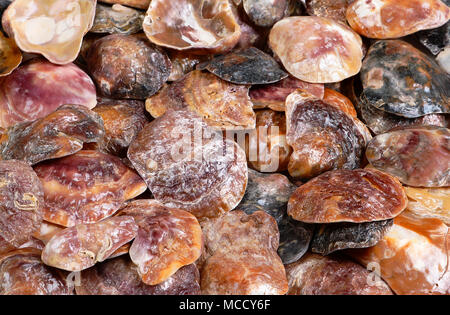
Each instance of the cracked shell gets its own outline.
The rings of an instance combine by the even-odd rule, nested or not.
[[[361,61],[363,57],[362,41],[359,35],[351,29],[345,25],[327,18],[308,16],[286,18],[276,23],[272,29],[269,36],[269,45],[273,51],[279,58],[286,69],[290,74],[299,79],[312,83],[331,83],[341,81],[358,73],[361,68]]]
[[[360,75],[363,87],[361,98],[371,106],[396,115],[408,118],[416,118],[427,114],[450,113],[450,77],[432,59],[409,44],[399,40],[381,40],[372,45],[363,63]]]
[[[5,11],[2,18],[2,23],[3,27],[10,37],[13,38],[22,51],[41,54],[54,64],[66,64],[75,60],[79,54],[83,37],[89,30],[92,26],[95,15],[96,0],[15,0]]]
[[[94,266],[97,262],[101,262],[106,259],[124,244],[128,243],[137,235],[138,227],[132,217],[125,216],[111,218],[92,224],[80,224],[63,230],[54,235],[46,245],[41,256],[43,262],[47,265],[68,271],[80,271]]]
[[[407,197],[401,184],[396,178],[375,169],[357,169],[355,170],[339,170],[327,172],[318,176],[296,189],[290,198],[288,205],[288,213],[293,219],[308,223],[325,223],[348,222],[358,223],[385,220],[393,218],[400,214],[407,206]]]

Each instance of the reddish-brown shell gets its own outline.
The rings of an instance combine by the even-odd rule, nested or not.
[[[372,140],[368,145],[366,152],[366,156],[369,162],[376,168],[395,176],[403,183],[410,186],[427,187],[441,187],[450,185],[450,130],[446,128],[442,128],[433,126],[425,126],[421,127],[411,127],[393,131],[379,135]]]
[[[329,83],[341,81],[358,73],[361,68],[361,61],[363,57],[362,41],[359,35],[346,25],[327,18],[312,16],[297,16],[283,19],[275,24],[272,29],[269,36],[269,44],[274,53],[278,56],[288,72],[299,79],[313,83]]]
[[[66,64],[75,60],[80,50],[83,37],[89,30],[92,26],[95,15],[96,0],[18,0],[11,3],[3,15],[2,21],[3,27],[9,35],[13,38],[22,51],[42,54],[51,62],[57,64]]]
[[[109,260],[81,272],[81,281],[80,285],[75,287],[77,295],[196,295],[200,294],[199,273],[197,267],[193,264],[180,268],[177,272],[164,282],[158,285],[152,286],[144,284],[139,275],[133,262],[127,257],[121,257]]]
[[[96,94],[95,85],[88,75],[79,68],[73,64],[69,64],[62,66],[54,65],[39,58],[25,63],[6,77],[0,77],[0,127],[6,128],[20,122],[30,121],[44,117],[54,111],[62,105],[69,104],[75,104],[82,105],[90,109],[96,106]]]
[[[232,11],[232,4],[227,0],[175,0],[171,1],[161,0],[152,0],[147,12],[143,25],[144,30],[148,38],[154,43],[158,45],[179,50],[184,50],[191,49],[202,52],[217,53],[223,53],[232,49],[239,40],[241,32],[238,24]]]
[[[69,295],[73,294],[73,286],[68,283],[66,273],[62,271],[45,265],[40,258],[40,251],[32,248],[27,248],[11,252],[0,257],[0,295]]]
[[[201,282],[202,294],[249,295],[274,294],[281,295],[286,293],[288,288],[284,267],[276,251],[278,246],[279,235],[275,218],[262,211],[257,211],[249,216],[242,211],[236,210],[228,213],[219,218],[207,221],[202,226],[205,239],[206,250],[204,259],[206,260],[201,273]]]
[[[169,85],[165,85],[159,93],[151,97],[146,100],[146,109],[155,118],[159,117],[170,109],[174,110],[187,109],[201,116],[210,126],[222,129],[253,129],[255,126],[255,114],[252,109],[253,105],[248,95],[248,87],[243,85],[237,85],[225,81],[210,73],[196,70],[191,72],[178,81]]]
[[[13,39],[8,38],[4,36],[0,30],[0,77],[10,74],[14,69],[18,67],[22,60],[22,54],[21,52],[15,43]]]
[[[137,266],[137,270],[144,283],[151,285],[156,285],[164,282],[177,272],[181,267],[194,263],[200,257],[202,249],[202,230],[196,218],[188,212],[178,209],[166,207],[154,200],[137,200],[129,203],[121,212],[121,215],[125,215],[134,217],[139,228],[136,238],[133,242],[129,253],[132,260]]]
[[[42,253],[42,261],[47,265],[69,271],[80,271],[92,267],[98,262],[102,262],[123,245],[131,241],[137,234],[138,228],[133,217],[128,216],[112,217],[93,224],[80,224],[63,230],[54,235],[46,245]]]
[[[450,18],[450,8],[440,0],[378,0],[374,1],[358,0],[354,0],[349,6],[346,13],[347,20],[351,27],[360,34],[370,38],[382,39],[403,37],[421,30],[436,28],[446,23]]]
[[[288,205],[288,214],[296,220],[311,223],[359,222],[367,222],[384,220],[396,217],[406,208],[407,198],[402,186],[396,178],[375,169],[357,169],[355,170],[340,170],[327,172],[311,180],[297,189],[290,198]]]
[[[439,219],[425,218],[417,216],[406,211],[394,219],[394,224],[390,231],[376,246],[365,249],[352,250],[348,252],[352,257],[365,266],[372,268],[376,267],[381,274],[382,279],[387,283],[396,294],[418,295],[429,294],[450,294],[450,271],[448,273],[450,248],[450,240],[449,227]]]
[[[26,162],[12,160],[0,161],[0,239],[2,239],[11,245],[18,247],[28,241],[35,231],[37,231],[42,221],[44,200],[44,191],[42,185],[33,169]]]
[[[245,153],[234,141],[224,140],[222,134],[214,131],[197,115],[189,111],[170,111],[146,125],[129,148],[128,157],[137,171],[145,181],[156,199],[167,206],[186,210],[194,214],[197,218],[216,217],[234,208],[240,201],[244,195],[247,182],[247,165]]]
[[[94,223],[112,215],[122,206],[125,201],[133,198],[143,193],[146,189],[145,183],[133,170],[128,167],[117,157],[96,151],[84,150],[73,155],[60,159],[43,163],[35,166],[35,170],[43,185],[45,194],[44,219],[49,222],[68,227],[83,223]]]
[[[328,104],[332,105],[349,115],[356,118],[357,117],[357,113],[351,101],[347,97],[340,93],[336,91],[331,89],[325,88],[323,100]]]
[[[10,159],[24,160],[30,164],[35,164],[42,161],[66,156],[77,152],[82,149],[83,143],[100,141],[104,134],[104,129],[102,120],[96,113],[81,105],[64,105],[59,108],[45,117],[34,121],[17,124],[9,128],[7,132],[0,137],[0,157],[5,160]]]
[[[375,280],[373,275],[370,271],[348,259],[336,256],[329,256],[325,257],[315,254],[308,254],[300,260],[286,266],[286,272],[289,283],[289,290],[288,295],[392,295],[392,292],[387,284],[380,279]]]

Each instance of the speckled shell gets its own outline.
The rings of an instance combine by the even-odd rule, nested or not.
[[[340,170],[327,172],[311,180],[297,189],[290,198],[288,205],[288,214],[296,220],[309,223],[322,223],[351,222],[360,223],[391,219],[395,217],[405,209],[407,204],[407,198],[402,186],[396,178],[375,169],[357,169],[355,170]]]
[[[144,18],[144,14],[140,11],[136,10],[117,4],[113,5],[112,7],[100,4],[97,4],[96,9],[96,13],[93,25],[89,32],[96,33],[123,34],[134,34],[140,32],[142,29],[142,25]]]
[[[286,18],[276,23],[272,29],[269,36],[269,45],[273,51],[279,58],[286,69],[290,74],[302,80],[313,83],[329,83],[341,81],[356,74],[360,71],[363,56],[362,41],[359,35],[345,25],[327,18],[306,16],[292,17]]]
[[[22,60],[22,54],[21,52],[15,43],[13,39],[10,39],[4,36],[0,30],[0,77],[10,74],[14,69],[18,67]]]
[[[181,268],[172,276],[164,282],[155,286],[151,286],[144,284],[136,270],[136,267],[128,257],[120,257],[98,264],[91,268],[81,272],[81,285],[75,287],[77,295],[195,295],[200,294],[199,276],[199,272],[195,265],[192,264]]]
[[[246,84],[250,85],[275,83],[287,77],[288,75],[272,57],[254,47],[249,47],[251,48],[232,52],[226,55],[216,57],[205,66],[205,69],[216,75],[226,81],[237,84]]]
[[[436,28],[446,23],[450,18],[450,9],[441,0],[375,0],[371,1],[363,0],[356,0],[351,3],[348,8],[346,14],[347,20],[352,28],[362,35],[370,38],[385,39],[402,37],[416,32],[420,30]]]
[[[386,283],[380,280],[370,284],[368,280],[373,278],[370,271],[355,263],[350,260],[337,256],[323,257],[316,254],[308,254],[298,261],[286,266],[286,271],[289,283],[289,290],[288,295],[392,295],[392,292]]]
[[[371,106],[407,118],[414,118],[433,113],[450,113],[450,77],[430,58],[409,44],[399,40],[382,40],[371,46],[361,68],[361,79],[363,87],[361,98]]]
[[[369,144],[366,151],[366,156],[369,162],[375,167],[396,177],[403,183],[410,186],[425,187],[441,187],[450,185],[450,130],[446,128],[441,128],[433,126],[411,127],[386,133],[375,137]]]
[[[255,126],[255,114],[252,108],[252,103],[249,98],[248,93],[248,87],[243,85],[236,85],[225,81],[210,73],[196,70],[189,73],[178,81],[169,85],[165,85],[160,92],[146,100],[146,109],[155,118],[162,116],[168,110],[175,110],[186,109],[202,117],[211,127],[228,130],[241,129],[253,129]]]
[[[408,203],[407,210],[420,217],[439,219],[449,226],[450,226],[450,187],[440,188],[426,188],[404,187],[408,198]]]
[[[396,294],[441,294],[450,295],[450,274],[448,270],[448,264],[450,245],[449,227],[440,220],[420,217],[406,211],[394,219],[394,226],[376,246],[365,249],[352,250],[348,252],[352,257],[365,266],[377,266],[382,278]]]
[[[198,52],[217,53],[223,53],[232,49],[238,43],[241,33],[240,28],[232,11],[232,4],[227,0],[174,0],[170,1],[162,0],[152,0],[147,12],[143,25],[144,30],[149,40],[157,45],[180,50],[194,50]]]
[[[252,22],[256,25],[263,27],[270,27],[277,22],[282,19],[285,15],[289,5],[289,0],[243,0],[243,7],[246,13]]]

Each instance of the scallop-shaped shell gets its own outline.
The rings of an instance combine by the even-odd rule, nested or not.
[[[19,49],[16,45],[13,39],[6,38],[0,30],[0,76],[4,76],[10,74],[14,69],[18,67],[22,60],[22,54]]]
[[[96,0],[17,0],[12,3],[3,14],[2,23],[5,30],[15,41],[20,48],[25,52],[38,53],[44,55],[50,62],[58,64],[66,64],[75,60],[80,50],[83,37],[89,30],[92,26],[95,15]]]
[[[363,0],[356,0],[351,3],[347,10],[346,16],[350,26],[360,34],[370,38],[385,39],[402,37],[416,32],[422,30],[436,28],[446,23],[450,18],[450,8],[440,0],[375,0],[371,1]]]
[[[152,0],[147,12],[143,25],[144,30],[148,38],[154,43],[160,46],[181,50],[193,49],[199,51],[217,53],[222,53],[231,50],[239,40],[241,33],[239,26],[232,11],[232,4],[227,0]]]
[[[435,126],[425,126],[423,127],[411,127],[401,130],[397,130],[374,137],[367,147],[366,154],[368,160],[374,167],[397,177],[403,183],[410,186],[423,187],[442,187],[450,185],[450,130],[446,128],[442,128]]]
[[[369,50],[361,70],[361,79],[363,87],[362,99],[375,108],[408,118],[414,118],[433,113],[450,113],[450,77],[430,58],[409,44],[399,40],[383,40],[375,43]]]
[[[96,33],[125,34],[134,34],[140,32],[142,29],[142,24],[144,19],[144,15],[142,12],[117,4],[113,5],[112,7],[104,5],[98,4],[97,3],[95,19],[90,32]]]
[[[285,18],[274,25],[269,36],[269,44],[273,51],[278,56],[288,72],[299,79],[313,83],[329,83],[341,81],[356,74],[360,71],[363,56],[362,41],[359,35],[347,26],[343,24],[327,18],[306,16]]]

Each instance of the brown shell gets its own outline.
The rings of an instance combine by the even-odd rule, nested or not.
[[[216,57],[207,64],[204,68],[224,80],[236,84],[245,84],[250,85],[275,83],[289,76],[271,56],[254,47],[249,47],[251,48],[236,51],[220,56]]]
[[[275,295],[281,295],[286,293],[288,288],[284,267],[277,252],[279,234],[276,222],[270,215],[262,211],[257,211],[250,215],[238,210],[228,213],[219,218],[207,221],[202,227],[204,233],[206,249],[206,260],[201,273],[201,284],[202,294],[249,295],[260,295],[264,294]]]
[[[169,59],[163,50],[149,42],[144,36],[136,35],[129,35],[113,34],[101,38],[93,43],[89,50],[86,60],[89,70],[98,88],[103,96],[115,98],[136,99],[144,100],[157,92],[167,80],[171,71],[171,64]]]
[[[358,73],[361,68],[361,61],[363,57],[362,41],[359,35],[345,25],[327,18],[312,16],[299,16],[286,18],[276,23],[272,29],[269,36],[269,44],[274,53],[279,57],[286,70],[292,75],[302,80],[313,83],[329,83],[341,81]]]
[[[263,27],[270,27],[277,22],[282,19],[285,15],[289,5],[290,0],[243,0],[243,7],[248,16],[252,22],[256,25]]]
[[[285,111],[285,101],[288,95],[289,95],[298,89],[304,90],[320,99],[324,98],[324,85],[322,84],[309,83],[290,76],[274,84],[259,86],[255,86],[251,88],[249,94],[254,108],[269,108],[276,111]]]
[[[89,30],[92,26],[94,19],[97,0],[17,0],[12,3],[3,14],[2,23],[5,30],[15,41],[22,51],[41,54],[54,64],[66,64],[75,60],[79,54],[83,37]]]
[[[167,49],[167,52],[172,65],[172,69],[168,81],[177,81],[187,74],[195,69],[196,65],[210,60],[214,57],[211,55],[197,55],[191,52],[187,51],[182,51]]]
[[[134,34],[140,32],[142,29],[142,25],[144,18],[144,14],[140,11],[118,4],[113,5],[112,7],[107,5],[97,4],[96,9],[96,13],[94,22],[90,32],[95,33],[124,34]]]
[[[346,13],[347,20],[351,27],[360,34],[370,38],[386,39],[403,37],[421,30],[436,28],[446,23],[450,18],[450,9],[441,0],[378,0],[374,1],[358,0],[354,0],[349,6]]]
[[[316,254],[308,254],[300,260],[291,264],[286,266],[286,271],[289,283],[289,290],[288,295],[392,295],[392,292],[386,283],[381,280],[373,283],[369,283],[369,279],[373,278],[370,271],[355,263],[350,260],[337,256],[324,257]]]
[[[256,129],[250,132],[246,141],[246,154],[249,167],[257,170],[261,172],[279,172],[287,170],[290,157],[293,149],[287,144],[286,137],[286,119],[284,113],[268,109],[256,111]]]
[[[5,77],[0,77],[0,127],[6,128],[20,122],[31,121],[44,117],[56,110],[60,106],[68,104],[74,104],[83,105],[91,110],[96,104],[96,94],[95,85],[88,75],[79,68],[73,64],[69,64],[62,66],[55,65],[40,58],[36,58],[22,65],[9,75]]]
[[[73,287],[67,281],[67,277],[66,273],[54,268],[44,265],[40,258],[40,251],[28,248],[11,252],[0,258],[0,295],[73,295]]]
[[[229,51],[236,45],[239,40],[241,32],[234,15],[232,11],[232,4],[227,0],[175,0],[171,1],[161,0],[152,0],[147,12],[143,25],[144,30],[149,40],[157,45],[180,50],[194,50],[198,52],[219,53],[223,53]]]
[[[122,157],[126,156],[126,152],[130,144],[148,121],[148,120],[145,114],[145,107],[144,102],[133,100],[101,100],[97,106],[92,110],[95,112],[101,117],[104,123],[105,133],[104,137],[98,142],[85,145],[84,148],[100,150],[100,151]]]
[[[252,104],[249,98],[247,86],[236,85],[225,81],[210,73],[194,70],[178,81],[169,85],[165,85],[159,93],[151,97],[146,100],[146,109],[155,118],[159,117],[165,113],[169,109],[176,110],[187,109],[201,116],[210,126],[222,129],[230,130],[243,128],[252,130],[255,126],[255,114],[252,109]]]
[[[33,169],[25,162],[13,160],[7,161],[0,161],[0,239],[2,239],[11,245],[18,247],[28,241],[35,231],[37,231],[42,221],[44,200],[44,191],[42,185]]]
[[[18,67],[22,60],[22,53],[16,45],[13,39],[10,39],[4,36],[0,30],[0,77],[10,74],[12,71]]]
[[[75,287],[77,295],[195,295],[200,294],[199,276],[199,272],[195,265],[192,264],[181,268],[172,276],[164,282],[155,286],[145,285],[136,270],[136,267],[128,257],[120,257],[98,264],[91,268],[81,272],[81,285]]]
[[[111,218],[92,224],[80,224],[63,230],[54,235],[46,245],[42,253],[42,261],[47,265],[69,271],[80,271],[92,267],[95,263],[104,261],[106,259],[119,248],[133,239],[137,235],[138,227],[132,217],[125,216]]]
[[[147,124],[130,146],[128,152],[128,157],[137,171],[145,181],[156,199],[170,207],[183,209],[192,213],[198,218],[215,217],[234,208],[240,201],[244,195],[247,182],[247,166],[245,153],[234,141],[224,140],[222,135],[211,130],[200,117],[190,111],[168,111],[162,116]],[[196,140],[192,142],[192,135]]]
[[[58,233],[65,229],[65,227],[48,222],[44,221],[43,220],[39,228],[33,235],[33,237],[41,241],[44,245],[48,243],[53,236]]]
[[[196,218],[191,214],[183,210],[166,207],[154,200],[138,200],[129,203],[121,212],[121,215],[125,215],[134,217],[139,228],[136,238],[133,242],[129,252],[131,259],[137,266],[138,273],[141,277],[143,282],[149,285],[154,285],[161,284],[172,276],[182,267],[193,263],[200,257],[202,248],[202,230]]]
[[[346,23],[346,13],[349,1],[350,0],[306,0],[306,5],[307,13],[312,16],[318,16],[328,18],[344,23]]]
[[[376,168],[397,177],[403,183],[410,186],[425,187],[441,187],[450,185],[450,130],[446,128],[442,128],[434,126],[426,126],[422,127],[413,127],[392,131],[388,133],[377,136],[369,143],[366,152],[366,156],[370,164]]]
[[[398,40],[385,40],[377,42],[371,46],[361,68],[361,80],[363,88],[361,99],[371,106],[396,115],[408,118],[416,118],[427,114],[450,113],[450,76],[437,65],[435,61],[408,43]]]
[[[420,217],[416,216],[408,211],[406,211],[394,219],[394,224],[389,233],[376,246],[365,249],[352,250],[348,252],[352,257],[365,266],[377,268],[382,277],[396,294],[439,294],[450,295],[450,274],[448,270],[450,243],[449,227],[440,220]]]
[[[146,9],[148,8],[151,1],[152,0],[99,0],[99,2],[107,3],[112,4],[119,4],[135,8],[142,9]]]
[[[408,198],[407,210],[408,210],[418,216],[426,218],[435,218],[439,219],[449,226],[450,226],[450,187],[442,188],[424,188],[404,187]]]
[[[65,105],[60,107],[55,111],[44,117],[34,121],[17,124],[9,128],[6,135],[2,136],[2,141],[0,145],[0,157],[5,160],[14,159],[23,160],[31,164],[35,164],[42,161],[62,157],[73,154],[82,149],[83,143],[100,141],[104,134],[104,129],[102,120],[98,115],[84,106],[78,105]]]
[[[360,167],[366,144],[370,137],[370,133],[360,121],[337,108],[303,91],[299,90],[288,96],[286,100],[286,120],[287,130],[286,135],[287,143],[293,147],[293,152],[290,158],[288,169],[291,176],[302,179],[308,179],[330,170],[343,169],[352,169]]]
[[[44,186],[45,198],[44,219],[49,222],[69,227],[82,223],[95,223],[113,214],[122,206],[124,202],[141,194],[146,190],[146,186],[142,179],[132,170],[122,163],[118,157],[96,151],[84,150],[73,155],[60,159],[39,164],[34,168]]]
[[[347,97],[340,93],[336,91],[331,89],[325,88],[324,93],[323,101],[328,104],[332,105],[349,115],[356,118],[357,114],[355,108],[352,103]]]
[[[357,169],[355,170],[340,170],[327,172],[311,180],[298,188],[291,197],[288,204],[288,214],[295,219],[303,222],[314,223],[353,222],[358,223],[385,220],[395,217],[405,209],[407,204],[407,198],[402,186],[396,178],[375,169]]]

